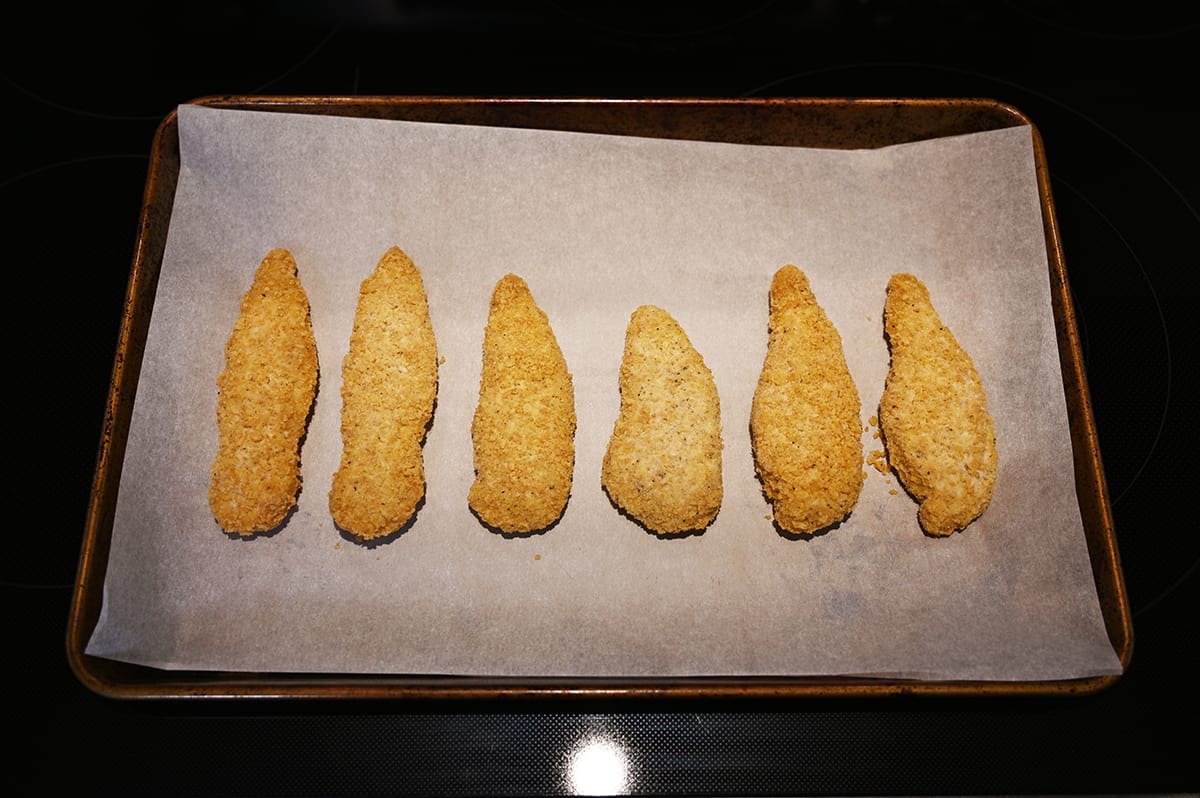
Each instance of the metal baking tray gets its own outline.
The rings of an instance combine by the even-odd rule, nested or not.
[[[1098,595],[1109,639],[1125,670],[1132,655],[1132,627],[1052,195],[1044,145],[1032,121],[1011,105],[985,98],[927,99],[811,99],[805,98],[663,99],[211,96],[192,101],[209,107],[446,123],[516,127],[740,143],[848,149],[867,148],[1017,126],[1031,127],[1049,267],[1052,302],[1074,455],[1076,489]],[[476,699],[555,698],[575,699],[856,697],[906,695],[972,696],[1089,694],[1108,688],[1120,675],[1045,682],[896,681],[835,677],[523,678],[475,676],[380,675],[165,671],[89,656],[84,649],[99,617],[122,464],[180,167],[177,119],[174,111],[162,121],[154,138],[67,631],[69,667],[86,687],[103,696],[125,699],[151,698]]]

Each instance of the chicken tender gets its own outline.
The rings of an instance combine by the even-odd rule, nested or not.
[[[913,275],[894,274],[887,286],[884,321],[891,359],[879,410],[879,420],[888,459],[902,484],[920,504],[918,518],[921,526],[930,536],[947,536],[966,527],[984,512],[990,502],[998,470],[996,436],[981,378],[972,360],[940,318],[923,283]]]
[[[217,380],[217,408],[218,450],[211,467],[208,501],[215,519],[226,532],[247,536],[276,529],[295,505],[301,485],[300,450],[317,390],[319,365],[308,299],[298,275],[296,262],[289,251],[279,248],[270,251],[257,267],[252,283],[241,299],[239,313],[226,344],[224,366]]]
[[[719,397],[713,375],[679,323],[662,308],[647,305],[636,308],[628,323],[623,356],[619,373],[620,407],[602,464],[602,485],[612,501],[636,521],[661,536],[701,531],[715,519],[723,499],[722,464],[722,440]]]
[[[328,496],[331,515],[338,527],[363,542],[394,533],[410,522],[426,492],[423,445],[433,415],[438,381],[437,347],[420,270],[405,252],[394,245],[383,255],[373,272],[362,281],[348,351],[342,363],[341,459]]]
[[[841,336],[816,300],[805,273],[790,263],[775,272],[770,290],[768,347],[751,407],[751,438],[756,469],[780,529],[792,534],[812,534],[846,519],[856,504],[865,479],[861,433],[861,400],[845,360]]]
[[[471,428],[474,451],[475,478],[468,495],[469,506],[484,524],[505,534],[527,534],[545,530],[563,515],[573,483],[576,419],[573,380],[546,313],[536,303],[525,280],[509,273],[494,286],[484,338],[479,396]]]

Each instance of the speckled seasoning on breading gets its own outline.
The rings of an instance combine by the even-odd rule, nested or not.
[[[679,323],[666,310],[646,304],[634,310],[627,327],[624,350],[619,373],[620,407],[602,464],[602,485],[611,500],[637,522],[660,536],[702,531],[715,519],[723,499],[720,403],[713,375]]]
[[[438,380],[438,352],[421,274],[409,255],[394,245],[382,257],[371,274],[362,281],[348,351],[342,363],[341,414],[342,456],[329,493],[329,508],[336,526],[362,542],[393,534],[411,521],[426,491],[423,455],[423,445],[434,411]]]
[[[301,486],[300,447],[307,427],[318,384],[318,358],[307,295],[299,279],[296,262],[290,252],[279,247],[269,252],[258,266],[251,285],[241,298],[239,314],[226,343],[223,369],[217,379],[217,412],[218,450],[211,467],[208,500],[215,519],[226,532],[246,536],[278,528],[295,504]]]
[[[780,529],[793,535],[812,534],[844,520],[855,507],[865,479],[861,438],[861,400],[845,359],[841,336],[816,300],[804,271],[789,263],[774,274],[769,293],[769,331],[767,351],[752,402],[751,417],[751,439],[756,470]]]
[[[998,471],[996,433],[981,378],[972,360],[940,318],[923,283],[911,274],[899,273],[888,281],[883,323],[892,358],[879,408],[879,420],[889,463],[908,492],[920,503],[918,516],[921,527],[930,536],[947,536],[964,528],[981,515],[990,503]]]
[[[478,403],[472,421],[475,478],[468,495],[469,506],[484,524],[504,534],[528,534],[545,530],[563,515],[572,488],[575,452],[576,415],[573,380],[548,317],[536,303],[525,280],[510,273],[498,281],[493,291],[484,335]]]

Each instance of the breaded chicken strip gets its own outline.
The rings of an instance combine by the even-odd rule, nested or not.
[[[244,536],[277,528],[294,505],[301,486],[300,446],[307,427],[318,384],[318,358],[307,295],[300,281],[293,255],[280,247],[269,252],[258,267],[251,285],[241,298],[239,315],[226,342],[224,367],[217,380],[218,451],[212,464],[208,500],[214,517],[225,531]]]
[[[342,365],[341,412],[342,452],[339,469],[334,473],[329,498],[330,512],[337,526],[363,542],[393,533],[410,521],[425,493],[423,445],[434,409],[438,380],[437,348],[421,274],[409,256],[395,245],[383,255],[373,272],[361,283],[349,348]]]
[[[483,343],[482,366],[478,402],[472,424],[475,478],[468,495],[469,506],[485,524],[504,533],[521,534],[544,530],[563,515],[572,486],[575,452],[576,415],[572,377],[546,314],[538,307],[524,279],[508,273],[494,287]]]
[[[660,536],[705,529],[717,515],[723,499],[720,405],[714,377],[678,322],[663,309],[646,304],[633,312],[627,327],[624,351],[619,373],[620,408],[602,465],[602,485],[612,501],[630,516]]]
[[[793,534],[811,534],[845,519],[856,504],[864,482],[860,397],[845,360],[841,336],[816,300],[805,273],[790,263],[777,271],[771,283],[768,346],[751,408],[751,436],[756,468],[780,529]]]
[[[892,360],[879,408],[879,421],[888,458],[900,481],[920,504],[918,519],[926,534],[945,537],[967,526],[985,510],[991,499],[998,469],[996,436],[983,385],[974,363],[936,313],[926,286],[914,276],[901,273],[889,279],[883,321]]]

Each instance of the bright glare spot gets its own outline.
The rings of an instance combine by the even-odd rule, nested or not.
[[[626,790],[628,773],[625,751],[612,739],[592,737],[581,741],[577,749],[571,754],[568,767],[568,787],[575,795],[612,795],[621,793]]]

